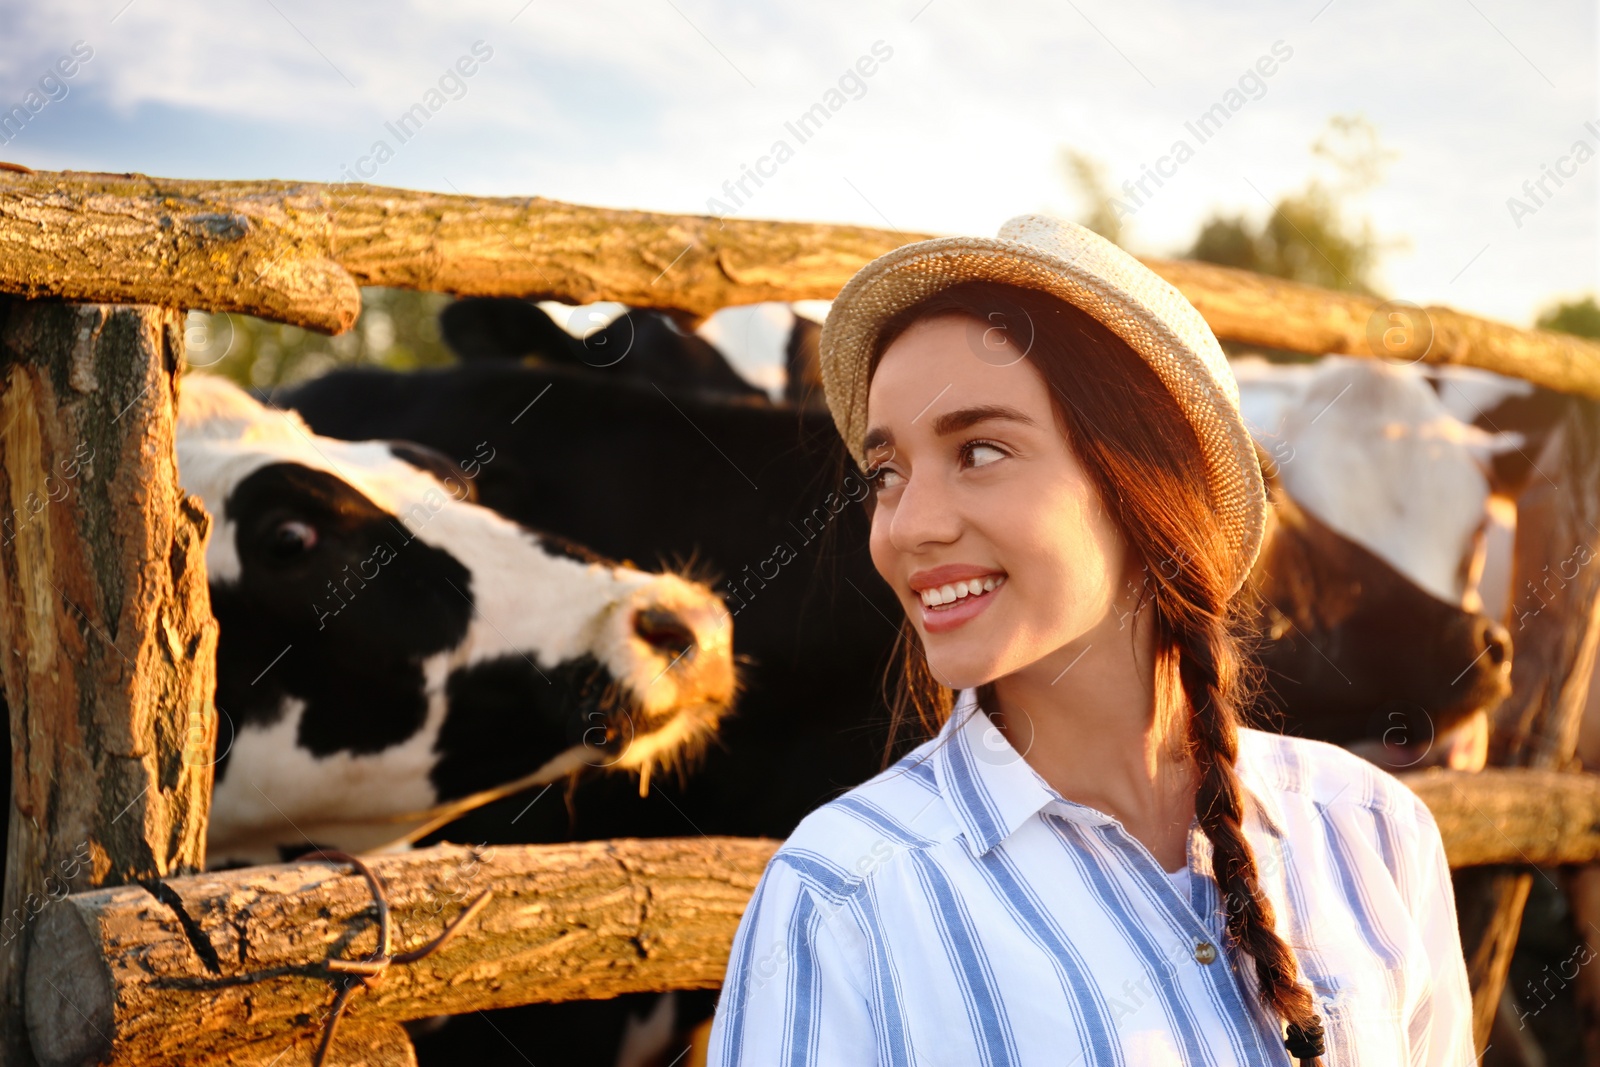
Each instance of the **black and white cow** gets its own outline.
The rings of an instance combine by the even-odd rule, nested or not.
[[[457,463],[414,445],[384,441],[350,442],[317,436],[293,413],[269,409],[223,379],[189,374],[181,382],[177,443],[181,484],[203,502],[215,521],[206,552],[211,599],[219,625],[218,677],[219,743],[208,847],[212,862],[273,861],[316,844],[363,851],[412,838],[475,803],[595,767],[633,770],[646,788],[652,767],[671,767],[710,737],[733,699],[732,621],[719,598],[702,584],[609,562],[561,538],[533,531],[469,500],[474,484],[501,459],[482,437]]]
[[[882,741],[877,681],[895,632],[898,604],[872,569],[866,550],[859,477],[833,486],[829,474],[838,438],[827,415],[659,390],[648,383],[609,380],[579,368],[478,360],[430,372],[336,371],[278,395],[274,401],[294,408],[319,432],[347,438],[402,437],[460,456],[487,439],[498,456],[477,480],[482,501],[519,522],[560,532],[611,556],[667,565],[688,559],[721,575],[716,587],[734,616],[741,669],[740,711],[725,722],[690,789],[666,781],[648,798],[585,805],[582,798],[601,782],[580,786],[572,827],[558,805],[544,814],[550,839],[677,834],[693,823],[748,837],[784,833],[831,792],[862,780],[876,770]],[[523,831],[542,814],[534,811],[518,827]]]
[[[820,684],[810,664],[835,664],[819,695],[827,714],[850,702],[836,729],[867,735],[883,720],[838,664],[883,664],[896,607],[869,566],[858,508],[825,508],[826,477],[837,444],[826,411],[785,406],[769,411],[715,398],[716,380],[698,381],[697,396],[668,398],[656,383],[506,363],[561,329],[532,304],[487,299],[455,304],[447,338],[475,337],[472,364],[410,376],[340,371],[282,397],[334,436],[396,433],[460,449],[476,413],[501,410],[559,388],[557,408],[494,439],[513,460],[485,485],[485,502],[525,521],[552,525],[616,554],[695,556],[722,570],[729,602],[741,614],[740,652],[753,658],[746,714],[728,729],[729,749],[792,754],[811,735],[835,730],[801,704]],[[1255,584],[1270,614],[1267,678],[1284,730],[1350,744],[1406,737],[1408,747],[1364,749],[1389,766],[1409,766],[1417,752],[1505,695],[1511,648],[1504,626],[1465,605],[1473,527],[1482,520],[1481,453],[1496,448],[1448,416],[1425,383],[1367,361],[1332,359],[1319,366],[1259,369],[1237,361],[1246,415],[1266,449],[1283,531],[1273,566],[1259,566]],[[769,833],[816,802],[809,775],[760,788],[761,774],[747,760],[704,775],[695,790],[718,810],[701,813],[715,823],[748,820],[732,833]],[[851,783],[866,764],[833,746],[813,762],[835,786]],[[815,529],[831,525],[849,551],[822,567],[811,547]],[[1406,537],[1413,512],[1394,497],[1444,500],[1423,532]],[[641,369],[674,362],[667,352],[633,352]],[[529,340],[509,340],[507,323],[533,320]],[[583,491],[593,478],[624,491],[601,498]],[[1470,766],[1482,750],[1448,751],[1449,763]],[[809,724],[800,735],[783,724],[787,712]],[[1449,470],[1429,482],[1428,460]],[[1337,445],[1351,437],[1351,456],[1339,457]],[[1319,506],[1301,506],[1298,484]]]
[[[554,321],[540,306],[525,300],[492,297],[471,297],[458,300],[442,309],[439,322],[441,335],[461,359],[531,359],[555,364],[584,367],[613,378],[653,383],[668,390],[706,390],[763,404],[768,393],[746,380],[712,344],[665,312],[647,309],[628,309],[601,325],[592,325],[582,316],[574,325],[576,332]],[[587,316],[588,310],[579,308],[573,314]]]

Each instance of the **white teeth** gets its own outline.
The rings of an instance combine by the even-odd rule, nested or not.
[[[925,606],[934,607],[952,603],[959,599],[992,591],[1004,582],[1004,576],[988,576],[981,579],[971,579],[921,591],[920,596]]]

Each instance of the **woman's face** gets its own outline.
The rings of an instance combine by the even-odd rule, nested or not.
[[[943,315],[913,323],[884,352],[869,386],[866,470],[874,475],[876,500],[869,547],[876,569],[894,590],[920,633],[934,677],[955,689],[972,688],[1036,664],[1053,672],[1067,665],[1053,662],[1079,653],[1065,648],[1113,619],[1126,578],[1126,545],[1056,422],[1044,379],[1005,332],[965,316]]]

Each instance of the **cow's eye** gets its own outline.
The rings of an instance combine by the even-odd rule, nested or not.
[[[276,558],[286,560],[307,553],[317,544],[318,535],[315,527],[303,521],[290,519],[279,523],[272,532],[271,549]]]

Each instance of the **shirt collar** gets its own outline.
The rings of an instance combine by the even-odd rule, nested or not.
[[[959,690],[951,715],[939,732],[930,758],[937,786],[955,816],[972,851],[981,857],[1046,807],[1062,818],[1090,825],[1110,824],[1114,819],[1094,808],[1062,797],[1024,758],[977,704],[976,689]],[[1268,832],[1282,839],[1282,814],[1275,792],[1254,773],[1253,760],[1239,762],[1242,788]]]

